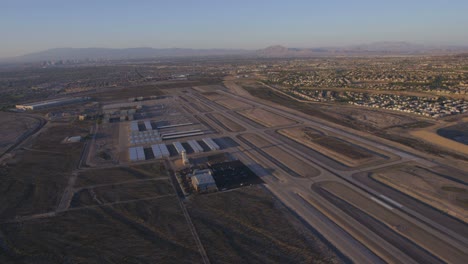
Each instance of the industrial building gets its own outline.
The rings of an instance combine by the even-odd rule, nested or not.
[[[89,97],[77,97],[75,98],[65,98],[46,101],[34,102],[35,103],[22,104],[16,105],[16,109],[25,110],[34,110],[51,107],[82,102],[86,101],[90,99]]]
[[[152,145],[151,147],[154,155],[156,159],[160,159],[165,157],[169,157],[170,154],[166,146],[167,145],[161,144],[157,145]]]
[[[193,125],[193,123],[184,123],[182,124],[167,125],[163,126],[158,126],[157,129],[162,129],[173,128],[177,127],[186,126]]]
[[[185,148],[184,148],[180,142],[173,142],[173,145],[178,153],[181,155],[184,152],[186,152]]]
[[[146,160],[146,156],[144,152],[144,148],[142,147],[132,147],[134,148],[129,148],[129,157],[130,161],[139,161]]]
[[[198,153],[203,152],[203,149],[196,140],[190,140],[186,142],[190,145],[190,147],[193,149],[194,153]]]
[[[199,129],[195,129],[197,130],[191,130],[187,131],[177,132],[165,133],[161,135],[161,138],[164,140],[180,138],[184,137],[195,136],[204,134],[204,132]]]
[[[164,157],[169,157],[170,155],[170,153],[166,145],[164,144],[158,144],[158,146],[160,149],[163,156]]]
[[[146,121],[144,122],[146,130],[149,131],[153,129],[150,121]]]
[[[156,130],[152,130],[152,126],[150,121],[145,121],[144,123],[146,130],[147,131],[141,131],[139,130],[138,121],[134,121],[130,123],[129,130],[130,131],[129,136],[129,141],[130,145],[149,144],[153,143],[157,143],[161,141],[160,133]]]
[[[202,139],[205,144],[212,150],[215,151],[215,150],[219,150],[221,148],[210,138],[205,138],[203,139]]]
[[[131,132],[139,132],[138,123],[137,121],[133,121],[135,122],[131,122],[130,127]]]
[[[132,132],[129,137],[129,141],[130,145],[135,145],[152,143],[156,143],[161,141],[159,134],[156,130],[151,130],[153,131]]]
[[[194,170],[192,174],[189,176],[191,179],[192,184],[195,190],[200,193],[213,192],[219,191],[218,190],[218,189],[215,181],[212,175],[212,173],[210,169],[207,169],[203,170]]]

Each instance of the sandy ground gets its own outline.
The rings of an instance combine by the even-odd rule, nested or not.
[[[256,109],[251,109],[240,111],[238,111],[238,113],[262,125],[266,127],[271,127],[280,126],[291,125],[297,122],[295,122],[295,121],[285,117],[281,116],[260,108],[254,108]]]
[[[399,216],[392,210],[390,210],[360,194],[346,186],[340,183],[334,182],[321,183],[322,188],[328,191],[359,208],[365,212],[377,218],[382,221],[396,232],[414,241],[435,255],[448,262],[449,263],[460,263],[460,260],[468,258],[468,255],[464,252],[462,252],[434,236],[415,224]]]
[[[215,102],[227,108],[232,110],[233,109],[246,108],[250,108],[253,106],[249,104],[235,99],[227,99],[225,100],[218,100]]]
[[[223,83],[229,90],[238,95],[246,97],[251,97],[250,93],[249,93],[244,89],[240,86],[236,84],[233,80],[235,80],[235,78],[231,77],[227,77]]]
[[[420,130],[418,131],[413,131],[409,133],[414,136],[429,142],[446,148],[450,148],[451,150],[459,152],[468,155],[468,146],[446,138],[440,136],[433,132],[429,131]]]
[[[34,129],[39,125],[39,121],[35,119],[19,114],[8,113],[4,112],[0,112],[0,153],[2,153],[8,149],[12,145],[25,133]]]
[[[468,201],[468,188],[464,185],[439,176],[431,171],[411,166],[407,166],[397,169],[384,170],[374,174],[373,178],[402,192],[410,196],[422,201],[463,221],[468,223],[468,214],[466,201]]]
[[[306,162],[286,152],[279,146],[274,144],[255,134],[246,134],[242,135],[242,139],[243,138],[259,148],[271,157],[282,163],[282,164],[301,176],[304,177],[313,177],[318,175],[319,171],[315,168],[310,165]]]
[[[245,128],[228,118],[221,114],[215,113],[210,115],[212,116],[211,117],[220,123],[228,130],[232,132],[239,132],[245,130]]]
[[[447,126],[451,126],[454,124],[444,124],[442,125],[440,124],[438,125],[423,129],[419,129],[414,131],[408,132],[413,136],[417,138],[422,139],[433,144],[450,149],[457,152],[461,153],[468,156],[468,146],[464,144],[458,142],[438,135],[436,131],[441,128]],[[468,118],[465,118],[465,121],[468,121]]]

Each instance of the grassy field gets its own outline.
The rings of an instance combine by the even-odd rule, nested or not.
[[[187,202],[188,209],[201,240],[210,259],[211,263],[339,263],[343,262],[317,235],[307,228],[267,191],[260,186],[247,187],[228,192],[196,196]]]

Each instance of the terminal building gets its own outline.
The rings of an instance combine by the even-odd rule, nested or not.
[[[90,99],[89,97],[76,97],[74,98],[65,98],[46,101],[37,102],[25,104],[16,105],[16,109],[23,110],[35,110],[40,109],[57,106],[76,103],[86,101]]]
[[[194,172],[190,176],[192,184],[195,190],[200,193],[214,192],[218,191],[218,189],[215,181],[212,175],[212,171],[210,169],[207,169],[203,170],[194,170]]]

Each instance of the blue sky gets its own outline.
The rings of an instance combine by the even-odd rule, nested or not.
[[[307,47],[336,46],[383,41],[406,41],[424,44],[445,44],[468,45],[468,1],[456,0],[428,0],[424,1],[408,0],[362,0],[358,1],[332,0],[292,0],[288,1],[262,0],[238,1],[208,0],[170,0],[162,1],[136,0],[132,1],[114,0],[0,0],[0,57],[7,57],[57,47],[154,47],[159,48],[176,47],[199,48],[236,48],[255,49],[277,44],[293,47]]]

